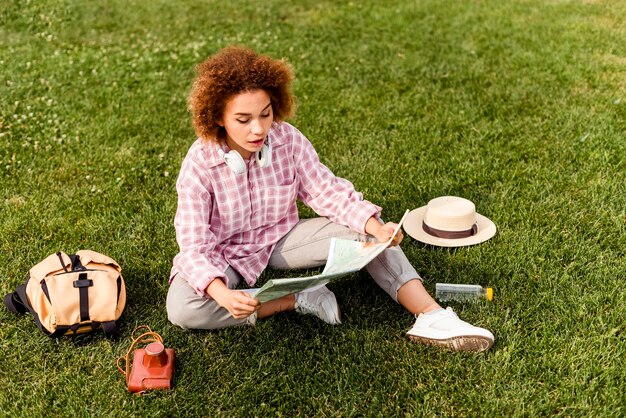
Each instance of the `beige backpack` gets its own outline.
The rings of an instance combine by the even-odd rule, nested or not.
[[[31,269],[26,284],[18,287],[15,292],[5,295],[4,302],[7,308],[15,313],[21,314],[32,313],[35,321],[40,330],[50,337],[60,337],[64,335],[74,335],[101,329],[108,336],[119,335],[119,330],[116,322],[122,314],[126,301],[126,291],[120,267],[116,261],[105,255],[89,250],[82,250],[70,255],[60,252],[50,255]]]

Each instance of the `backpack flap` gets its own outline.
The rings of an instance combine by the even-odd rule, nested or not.
[[[49,256],[30,269],[29,275],[31,279],[38,281],[49,275],[62,271],[70,271],[72,264],[72,260],[65,252],[58,252]]]
[[[87,268],[91,268],[89,266],[90,263],[100,264],[109,266],[113,268],[119,272],[121,272],[121,268],[117,262],[111,258],[103,254],[90,250],[80,250],[76,252],[76,255],[80,257],[81,264]]]

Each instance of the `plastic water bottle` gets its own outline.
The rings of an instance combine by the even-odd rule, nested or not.
[[[490,287],[484,288],[479,285],[459,284],[437,283],[436,284],[435,298],[442,302],[453,301],[458,301],[462,302],[469,301],[478,301],[484,299],[489,301],[493,301],[493,289]]]

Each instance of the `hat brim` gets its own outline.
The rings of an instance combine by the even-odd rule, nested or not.
[[[403,225],[405,232],[418,241],[428,244],[441,247],[458,247],[474,245],[486,241],[494,236],[496,232],[496,226],[491,220],[484,216],[476,213],[478,231],[475,235],[468,237],[455,239],[445,238],[441,238],[428,234],[423,230],[422,225],[426,211],[427,206],[423,206],[412,211],[407,216]]]

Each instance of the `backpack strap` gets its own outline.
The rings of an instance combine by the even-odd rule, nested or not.
[[[79,255],[77,254],[70,254],[69,257],[71,261],[71,267],[72,271],[78,271],[85,270],[85,266],[82,263]]]
[[[89,313],[89,301],[88,288],[93,286],[93,281],[87,278],[88,277],[87,273],[79,273],[79,279],[74,281],[73,284],[74,287],[79,289],[80,318],[81,322],[89,321],[90,318]]]
[[[38,314],[32,308],[28,303],[28,299],[26,293],[26,284],[18,286],[15,292],[5,295],[4,300],[5,305],[8,309],[17,314],[27,314],[29,311],[32,315],[33,319],[37,326],[45,335],[52,336],[48,330],[41,324]]]
[[[24,292],[23,296],[25,296],[25,289],[26,285],[20,285],[17,290],[8,294],[4,295],[4,303],[7,309],[16,314],[25,314],[29,311],[27,303],[23,302],[22,298],[18,292],[19,288],[24,288]]]
[[[59,259],[60,262],[62,267],[66,274],[67,272],[68,274],[68,270],[63,259],[62,254],[61,252],[57,252],[56,254]],[[73,261],[72,262],[73,264]]]
[[[65,334],[70,328],[70,326],[57,326],[56,330],[52,333],[50,333],[44,328],[43,330],[48,337],[52,338],[59,338],[65,335]]]
[[[116,336],[120,336],[120,331],[115,321],[106,321],[101,323],[101,325],[106,337]]]

